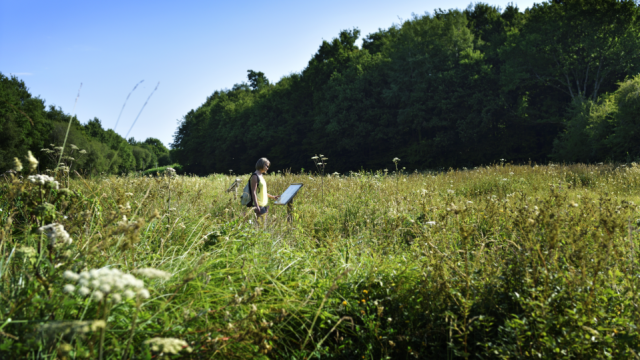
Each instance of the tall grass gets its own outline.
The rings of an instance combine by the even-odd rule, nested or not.
[[[279,174],[266,176],[271,193],[280,193],[291,183],[305,183],[296,200],[293,224],[286,222],[286,208],[271,206],[266,228],[255,228],[245,210],[225,190],[236,176],[172,177],[127,176],[72,180],[68,190],[56,190],[12,176],[4,178],[0,192],[0,297],[0,354],[6,358],[97,358],[102,351],[105,359],[173,357],[190,358],[368,358],[636,358],[639,350],[638,317],[638,191],[640,187],[640,167],[603,165],[513,166],[508,164],[435,174],[363,172],[342,176]],[[171,273],[171,279],[144,279],[151,297],[126,299],[117,303],[63,292],[65,271],[78,272],[106,267],[137,275],[136,269],[153,268]],[[74,240],[71,245],[50,245],[37,227],[54,222],[61,223]],[[184,341],[178,350],[152,346],[151,338],[174,338]],[[67,324],[105,319],[105,328],[78,330]]]

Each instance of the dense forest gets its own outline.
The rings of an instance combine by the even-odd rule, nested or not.
[[[14,167],[14,158],[23,161],[28,151],[31,151],[40,163],[40,171],[55,168],[60,158],[59,154],[71,120],[71,124],[63,156],[63,163],[82,174],[121,173],[147,169],[153,166],[171,164],[170,152],[159,139],[149,138],[140,143],[133,138],[126,140],[111,129],[104,129],[100,120],[96,118],[90,120],[85,124],[81,124],[76,117],[72,117],[52,105],[47,108],[44,100],[31,95],[23,81],[15,77],[9,78],[0,73],[0,171],[5,171]]]
[[[504,9],[478,3],[464,10],[437,10],[368,35],[357,45],[360,32],[356,29],[341,31],[335,39],[323,42],[304,70],[271,83],[262,72],[248,70],[248,81],[225,90],[216,91],[198,108],[187,113],[175,133],[173,146],[174,156],[187,172],[202,174],[233,170],[239,173],[250,171],[258,157],[267,156],[277,169],[315,168],[310,158],[320,153],[329,158],[327,172],[391,168],[393,157],[400,157],[406,170],[474,166],[504,159],[515,162],[582,161],[626,161],[640,158],[640,81],[640,31],[639,4],[630,0],[553,0],[522,11],[512,4]]]

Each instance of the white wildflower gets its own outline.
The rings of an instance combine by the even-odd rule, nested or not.
[[[16,156],[14,159],[14,170],[18,172],[21,172],[23,168],[22,164],[18,158]]]
[[[38,331],[44,333],[55,334],[56,336],[70,334],[82,334],[97,331],[106,327],[106,322],[103,320],[91,320],[87,321],[72,321],[68,322],[54,321],[45,322],[38,326]]]
[[[100,291],[104,293],[110,293],[111,291],[111,286],[108,284],[104,283],[99,286]]]
[[[150,294],[148,290],[146,289],[142,289],[137,292],[137,296],[142,299],[148,299],[150,296]]]
[[[149,293],[144,287],[144,281],[137,279],[134,275],[124,273],[117,269],[101,268],[99,269],[94,269],[77,274],[70,271],[65,273],[65,278],[72,281],[77,280],[77,284],[81,287],[76,291],[82,296],[87,296],[93,292],[93,300],[100,301],[107,295],[111,296],[111,301],[117,303],[121,301],[123,296],[129,299],[135,297],[136,292]]]
[[[143,269],[134,270],[133,272],[139,275],[149,278],[160,278],[165,280],[169,279],[172,275],[173,274],[160,270],[159,270],[152,268],[141,268]]]
[[[398,159],[400,158],[394,157],[392,161],[395,163],[399,162],[400,161],[402,160]]]
[[[118,293],[113,293],[111,297],[111,301],[116,304],[121,302],[122,300],[122,296]]]
[[[27,158],[27,160],[29,164],[30,171],[35,171],[37,167],[38,163],[37,159],[34,157],[31,151],[28,151]]]
[[[53,188],[58,189],[59,187],[59,183],[52,177],[47,175],[43,175],[37,174],[39,175],[32,175],[28,176],[27,180],[35,184],[42,185],[47,185]]]
[[[436,225],[436,222],[434,221],[427,221],[425,224],[433,226],[434,225]]]
[[[174,338],[151,338],[143,342],[148,345],[149,345],[151,350],[156,352],[160,352],[170,354],[175,354],[179,353],[183,349],[188,352],[192,351],[187,342],[183,340]]]
[[[75,286],[70,284],[66,284],[63,288],[63,292],[66,293],[73,293],[75,290]]]
[[[101,291],[97,290],[95,291],[94,291],[92,295],[92,299],[95,301],[100,301],[104,298],[104,294]]]
[[[78,294],[82,296],[86,296],[90,294],[91,292],[91,290],[84,286],[81,286],[78,290]]]
[[[74,272],[70,271],[71,270],[67,270],[63,273],[63,277],[68,280],[73,281],[78,281],[80,277],[79,275]]]
[[[57,243],[63,244],[63,245],[67,244],[71,244],[73,242],[68,233],[64,229],[63,225],[54,223],[41,227],[37,230],[42,233],[45,233],[48,238],[50,242],[51,246],[53,246]]]
[[[87,151],[83,149],[84,150],[80,150],[79,153],[82,154],[86,154],[87,152]]]

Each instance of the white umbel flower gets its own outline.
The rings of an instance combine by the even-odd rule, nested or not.
[[[40,227],[38,231],[45,234],[48,238],[52,247],[57,244],[56,243],[65,245],[72,244],[72,240],[69,235],[64,229],[63,225],[54,223],[48,225]]]
[[[116,304],[121,302],[122,301],[122,297],[121,294],[117,293],[115,293],[111,295],[111,301]]]
[[[80,294],[82,296],[86,296],[90,294],[91,292],[91,290],[86,287],[82,286],[78,289],[78,294]]]
[[[112,302],[117,303],[121,302],[122,298],[130,299],[136,297],[147,299],[150,295],[148,290],[144,288],[144,282],[132,275],[124,273],[117,269],[102,268],[91,270],[77,274],[71,271],[66,271],[63,275],[65,279],[75,282],[79,285],[77,293],[82,296],[92,295],[92,298],[97,301],[110,297]]]
[[[68,280],[73,281],[78,281],[80,278],[80,276],[72,271],[67,270],[63,273],[63,277]]]
[[[165,170],[165,174],[170,177],[172,177],[176,175],[176,170],[170,167],[167,167]]]
[[[148,299],[150,296],[150,294],[148,290],[146,289],[142,289],[137,292],[137,296],[141,299]]]
[[[92,295],[92,299],[95,301],[100,301],[104,298],[104,294],[101,291],[97,290],[95,291],[94,291]]]
[[[183,340],[174,338],[153,338],[145,341],[144,343],[149,345],[152,351],[166,353],[171,354],[175,354],[179,353],[183,349],[188,352],[192,351],[187,342]]]
[[[172,276],[172,274],[164,271],[152,268],[141,268],[143,269],[134,270],[133,272],[137,274],[151,279],[156,278],[167,280]]]
[[[39,174],[37,175],[32,175],[28,176],[27,180],[35,184],[42,185],[47,185],[53,188],[58,189],[59,187],[59,183],[52,177],[47,175]]]

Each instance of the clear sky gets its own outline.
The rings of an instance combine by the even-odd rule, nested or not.
[[[113,128],[125,99],[136,83],[145,80],[130,97],[116,131],[124,136],[155,86],[161,82],[129,136],[141,140],[150,137],[160,138],[167,145],[172,142],[177,123],[190,110],[196,108],[215,90],[230,88],[246,80],[247,69],[264,72],[272,83],[286,75],[302,70],[323,40],[331,40],[343,29],[359,28],[363,36],[410,18],[413,13],[421,15],[435,9],[466,8],[471,2],[462,0],[444,1],[380,0],[268,1],[130,1],[0,0],[0,72],[7,76],[13,74],[24,80],[31,93],[71,114],[80,83],[82,87],[75,113],[82,123],[97,116],[105,128]],[[522,10],[533,5],[533,0],[514,2]],[[487,2],[504,8],[509,1],[496,0]]]

